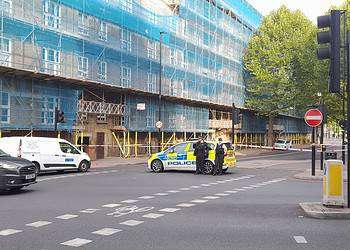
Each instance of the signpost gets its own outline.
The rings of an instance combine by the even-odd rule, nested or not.
[[[157,121],[156,124],[156,128],[160,130],[163,126],[163,125],[162,121]]]
[[[305,114],[305,118],[304,116],[305,121],[308,126],[312,127],[312,171],[312,176],[315,176],[315,164],[316,156],[315,137],[316,137],[315,132],[316,132],[315,128],[322,124],[323,119],[323,115],[321,111],[318,109],[309,109]]]

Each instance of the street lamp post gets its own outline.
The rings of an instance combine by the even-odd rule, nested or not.
[[[162,122],[161,112],[162,98],[162,75],[163,71],[162,62],[162,51],[163,39],[163,35],[167,33],[163,31],[161,31],[160,34],[160,41],[159,60],[159,81],[158,86],[159,90],[158,99],[158,122]],[[158,143],[159,151],[160,151],[162,146],[161,143],[161,127],[158,127]]]

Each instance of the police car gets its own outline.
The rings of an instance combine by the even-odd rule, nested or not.
[[[148,160],[148,168],[154,172],[158,173],[162,172],[166,170],[186,170],[195,171],[196,167],[196,158],[194,155],[194,145],[197,141],[189,141],[185,142],[179,143],[171,147],[166,150],[152,155]],[[236,167],[236,159],[235,155],[234,150],[230,142],[224,142],[225,155],[224,159],[223,170],[225,173],[229,167]],[[211,174],[213,170],[215,161],[215,149],[218,144],[217,142],[208,141],[207,143],[210,149],[208,157],[206,160],[202,170],[204,174]]]

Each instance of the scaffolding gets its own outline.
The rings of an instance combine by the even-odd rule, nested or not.
[[[168,33],[164,36],[163,57],[162,64],[164,68],[163,95],[180,99],[178,103],[167,102],[163,104],[164,122],[167,131],[208,131],[208,108],[190,107],[180,101],[198,101],[221,105],[231,105],[233,101],[238,106],[243,107],[245,89],[243,80],[242,59],[243,51],[249,39],[261,21],[261,15],[245,1],[217,0],[188,0],[174,1],[164,0],[172,14],[165,16],[148,9],[138,0],[82,0],[78,1],[60,0],[0,0],[1,14],[1,38],[0,65],[6,67],[57,77],[57,82],[63,79],[75,80],[77,85],[84,82],[101,83],[107,86],[117,87],[127,93],[137,90],[154,94],[158,93],[159,61],[159,42],[160,30]],[[155,122],[157,117],[157,101],[151,97],[140,97],[147,107],[146,113],[134,112],[137,97],[127,95],[126,115],[128,130],[143,130],[146,121],[149,132],[155,130]],[[77,106],[70,111],[77,112],[81,105],[74,88],[70,94]],[[20,114],[11,113],[12,121],[18,121],[14,126],[21,127]],[[38,121],[32,121],[34,126]],[[54,98],[60,97],[55,94]]]

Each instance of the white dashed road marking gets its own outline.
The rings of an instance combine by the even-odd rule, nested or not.
[[[109,236],[122,231],[121,229],[108,228],[104,228],[102,229],[91,233],[94,234],[106,236]]]
[[[144,222],[142,221],[132,220],[128,220],[119,224],[123,225],[132,226],[136,226],[141,224]]]
[[[186,203],[182,203],[175,206],[182,207],[191,207],[196,205],[197,204]]]
[[[237,193],[237,191],[233,191],[229,190],[230,191],[225,191],[225,193],[231,193],[229,194]]]
[[[132,199],[128,200],[121,201],[122,203],[126,203],[129,204],[138,202],[138,200],[130,200]]]
[[[161,209],[157,211],[164,212],[172,213],[177,211],[181,209],[178,208],[163,208],[165,209]]]
[[[179,189],[184,191],[191,190],[189,188],[181,188]]]
[[[201,186],[207,187],[211,185],[209,184],[201,184]]]
[[[208,200],[204,200],[198,199],[197,200],[193,200],[189,202],[196,203],[204,203],[208,202]]]
[[[300,236],[293,236],[294,240],[299,244],[306,244],[307,242],[305,238],[306,237]]]
[[[181,191],[175,190],[171,190],[166,192],[170,193],[179,193]]]
[[[237,191],[247,191],[244,189],[236,188],[238,189],[234,189]]]
[[[190,188],[195,188],[196,189],[201,187],[199,186],[190,186]]]
[[[145,215],[144,215],[141,217],[154,219],[164,216],[164,214],[150,213]]]
[[[84,209],[86,210],[82,210],[79,212],[84,213],[90,214],[94,213],[100,209]]]
[[[143,196],[139,197],[139,199],[151,199],[156,197],[153,196]]]
[[[207,196],[202,198],[207,199],[211,200],[220,198],[221,197],[213,196]]]
[[[218,196],[228,196],[231,194],[225,193],[218,193],[214,195]]]
[[[31,224],[26,224],[26,226],[34,227],[36,228],[48,225],[52,223],[53,222],[45,221],[36,221],[38,222],[29,223]]]
[[[6,236],[22,232],[22,230],[11,229],[8,229],[0,231],[0,236]]]
[[[62,243],[60,244],[63,245],[74,247],[79,247],[89,243],[93,241],[90,240],[78,238],[73,239]]]
[[[103,205],[102,207],[111,208],[117,207],[122,205],[120,204],[105,204],[107,205]]]
[[[66,214],[64,215],[62,215],[55,218],[59,219],[66,220],[78,217],[78,215]]]
[[[165,196],[170,194],[167,193],[157,193],[154,195],[161,196]]]

